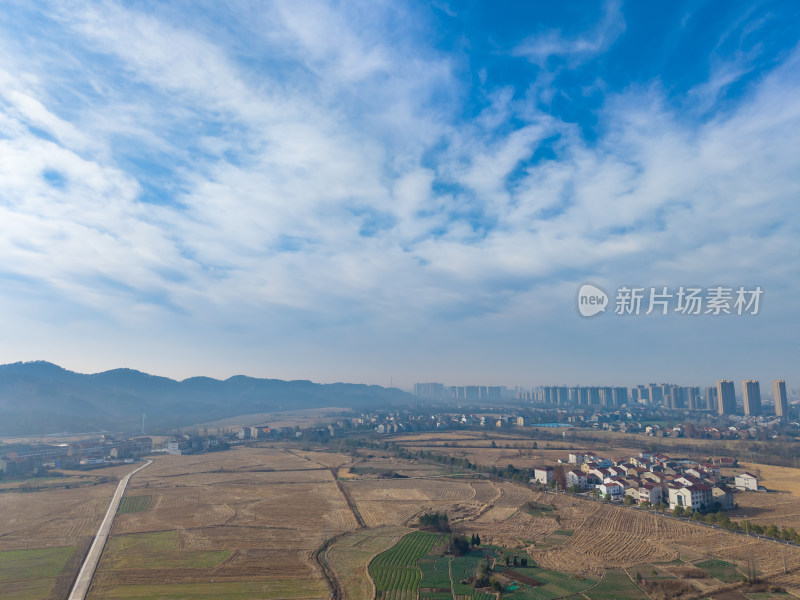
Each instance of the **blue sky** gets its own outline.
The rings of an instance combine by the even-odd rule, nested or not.
[[[782,378],[797,387],[800,279],[800,8],[796,2],[431,2],[97,2],[10,2],[0,12],[0,308],[3,317],[0,362],[45,359],[85,373],[126,366],[177,378],[236,374],[411,386],[416,380],[468,384],[638,383],[660,380],[702,386],[721,378]],[[621,286],[759,286],[764,290],[759,315],[578,316],[575,291],[588,280],[613,293]]]

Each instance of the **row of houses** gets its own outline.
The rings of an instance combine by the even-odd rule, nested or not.
[[[562,465],[537,467],[531,481],[547,486],[555,484],[557,469],[563,469],[563,485],[579,491],[596,490],[603,496],[618,501],[627,496],[635,503],[657,505],[663,502],[673,510],[677,507],[702,511],[734,508],[733,490],[721,478],[718,464],[697,462],[644,451],[639,456],[613,460],[590,453],[569,454],[569,463],[574,469]],[[735,484],[738,489],[758,490],[757,477],[748,472],[736,476]]]

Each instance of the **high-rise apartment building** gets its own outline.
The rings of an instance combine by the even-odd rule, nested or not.
[[[663,390],[662,385],[650,384],[649,387],[649,399],[651,404],[662,404],[664,399]]]
[[[717,384],[718,411],[720,415],[730,415],[736,413],[736,400],[734,384],[732,380],[719,380]]]
[[[761,397],[760,388],[758,380],[745,380],[743,383],[743,395],[744,411],[746,416],[759,416],[761,413]]]
[[[717,388],[712,386],[713,387],[705,387],[705,395],[706,409],[717,412],[718,411],[717,392]]]
[[[432,399],[440,399],[445,397],[445,386],[441,383],[414,383],[414,395],[421,398]]]
[[[773,380],[773,395],[775,407],[775,414],[784,421],[788,421],[788,401],[785,383],[785,380]]]
[[[616,387],[613,389],[614,401],[614,406],[621,406],[628,403],[628,387]]]
[[[557,400],[559,405],[563,406],[569,404],[569,389],[565,386],[560,386],[557,390]]]
[[[699,387],[687,387],[686,391],[688,399],[688,408],[691,410],[697,410],[701,408],[700,403],[700,391]]]

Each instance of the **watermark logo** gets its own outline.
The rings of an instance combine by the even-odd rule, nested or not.
[[[734,287],[718,286],[706,288],[683,286],[677,288],[621,286],[615,291],[613,312],[617,315],[623,316],[659,314],[664,315],[674,314],[689,315],[748,315],[753,316],[759,314],[761,297],[764,291],[759,285],[749,289],[743,286]],[[590,317],[606,311],[609,304],[609,297],[603,290],[593,284],[583,284],[578,290],[578,310],[583,317]]]
[[[608,296],[603,290],[591,284],[584,284],[579,288],[578,295],[578,309],[581,315],[585,317],[591,317],[605,311],[609,301]]]

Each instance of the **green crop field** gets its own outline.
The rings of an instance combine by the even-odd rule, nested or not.
[[[451,583],[449,572],[449,565],[450,559],[443,557],[433,557],[427,556],[419,559],[418,566],[422,574],[422,577],[419,586],[421,588],[438,589],[445,588],[450,589]]]
[[[583,593],[591,599],[620,599],[629,598],[646,600],[648,597],[630,578],[624,571],[618,570],[607,570],[600,584],[595,588],[589,591]]]
[[[429,553],[442,536],[441,534],[422,532],[412,532],[405,536],[391,548],[376,556],[369,566],[369,573],[373,580],[380,598],[388,599],[406,596],[415,597],[421,577],[420,572],[416,565],[419,559]],[[404,592],[399,595],[395,592]]]
[[[126,514],[144,511],[148,508],[152,498],[152,495],[143,495],[139,496],[126,496],[122,498],[118,510],[118,514]]]
[[[455,594],[470,595],[474,592],[474,588],[460,582],[475,576],[481,563],[487,561],[482,553],[471,553],[470,555],[454,558],[451,567],[453,586],[453,590]]]
[[[517,568],[513,571],[540,581],[545,585],[534,587],[521,584],[511,593],[502,597],[511,600],[550,600],[579,593],[596,584],[597,580],[587,578],[583,579],[578,579],[569,574],[533,567],[535,568]]]
[[[732,563],[718,559],[708,559],[694,564],[696,566],[706,572],[711,576],[723,582],[728,583],[737,581],[738,577],[738,574],[735,567]]]
[[[58,576],[75,550],[74,546],[67,547],[47,548],[27,550],[17,550],[0,552],[0,581],[7,581],[27,579],[53,578]]]
[[[121,535],[111,537],[104,552],[100,570],[139,569],[206,568],[215,566],[228,558],[232,552],[228,550],[204,551],[189,551],[181,550],[177,532],[173,531]]]
[[[42,598],[50,597],[59,576],[76,550],[75,546],[63,547],[6,551],[0,552],[0,583],[2,583],[2,597],[15,598],[22,600],[35,600]]]

